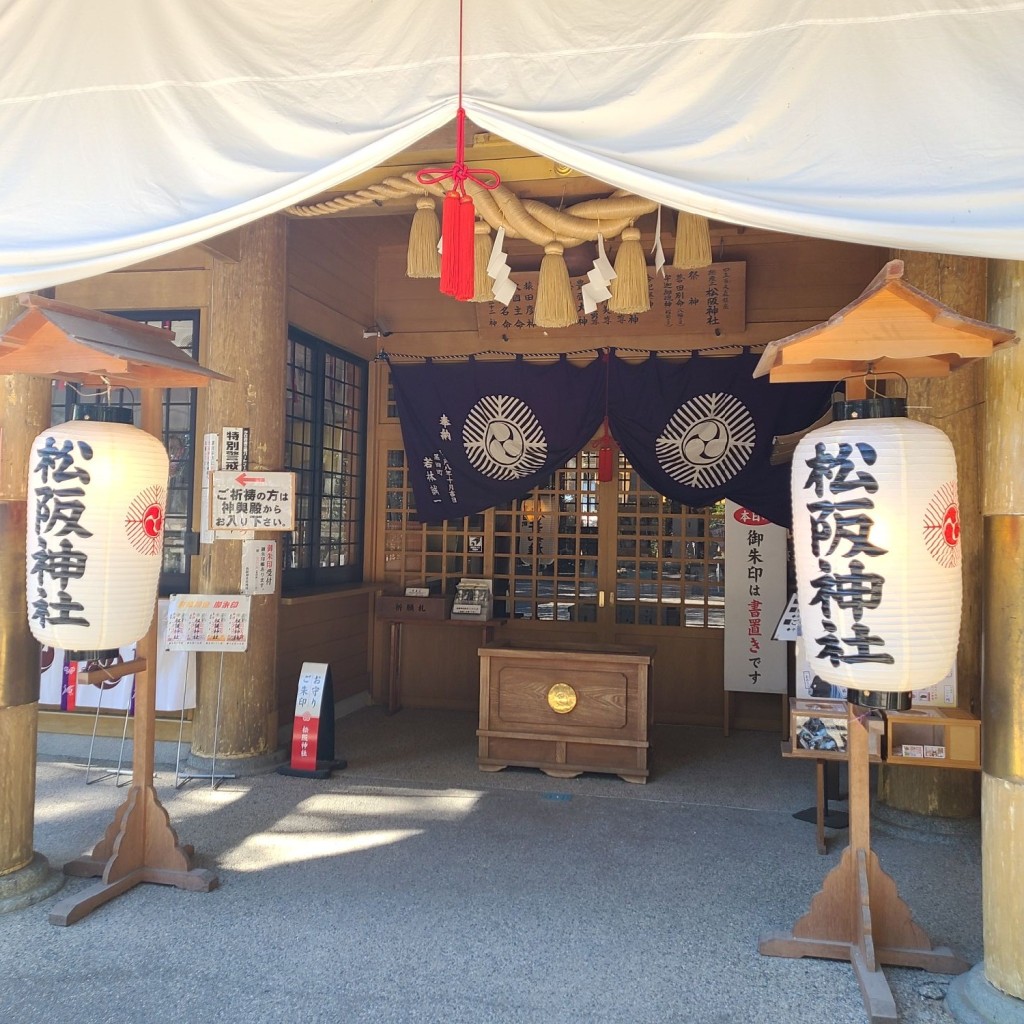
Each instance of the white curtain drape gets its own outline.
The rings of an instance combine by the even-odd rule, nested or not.
[[[613,185],[714,218],[800,234],[922,250],[1013,259],[1024,257],[1024,3],[971,0],[713,0],[628,4],[606,0],[464,0],[464,106],[470,119],[486,129]],[[0,185],[0,296],[84,278],[183,247],[287,207],[369,168],[452,119],[458,102],[459,0],[307,0],[290,6],[275,0],[8,0],[0,3]]]

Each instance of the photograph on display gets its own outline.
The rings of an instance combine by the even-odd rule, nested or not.
[[[826,752],[841,753],[847,752],[848,734],[848,723],[846,718],[826,717],[809,714],[794,717],[793,743],[795,749],[800,749]]]

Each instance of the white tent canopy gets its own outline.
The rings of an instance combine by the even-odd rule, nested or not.
[[[1024,1],[934,0],[713,0],[628,4],[606,0],[465,0],[463,103],[469,118],[483,128],[618,187],[719,219],[799,234],[922,250],[1016,259],[1024,253]],[[262,0],[0,0],[4,61],[0,69],[0,296],[85,278],[183,247],[287,207],[372,167],[454,118],[458,99],[459,0],[304,0],[296,4]]]

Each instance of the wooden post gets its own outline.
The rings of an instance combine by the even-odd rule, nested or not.
[[[0,375],[0,913],[26,906],[51,894],[63,884],[63,877],[51,871],[45,857],[33,852],[33,835],[39,683],[39,647],[28,628],[25,573],[28,461],[31,441],[50,421],[50,382],[45,378]],[[0,325],[5,325],[22,311],[16,299],[0,299]]]
[[[962,529],[963,600],[957,666],[958,706],[976,715],[980,715],[982,629],[983,525],[981,506],[982,462],[977,455],[983,428],[985,360],[977,360],[941,380],[915,379],[908,381],[908,416],[941,428],[951,438],[957,462],[959,503]],[[879,796],[888,806],[915,813],[954,818],[975,817],[980,811],[979,787],[976,772],[912,766],[882,766],[879,770]],[[906,281],[963,314],[981,320],[987,319],[987,261],[978,258],[900,251],[892,252],[892,257],[904,260]]]
[[[271,216],[239,229],[239,262],[218,261],[214,264],[206,365],[234,377],[232,382],[214,381],[200,400],[198,434],[214,433],[220,438],[223,427],[249,427],[249,469],[281,471],[284,457],[284,376],[287,361],[286,278],[286,225],[283,217]],[[224,657],[219,730],[214,750],[220,656],[199,654],[197,705],[193,724],[192,763],[205,769],[213,757],[232,774],[279,760],[276,657],[280,593],[252,598],[248,652]],[[214,544],[202,545],[198,571],[193,577],[193,590],[202,593],[239,593],[241,575],[241,540],[218,539]]]
[[[1024,348],[1019,344],[998,352],[987,362],[985,380],[986,418],[983,453],[985,541],[985,671],[982,711],[982,858],[984,941],[984,963],[950,988],[949,1003],[956,1014],[958,1002],[969,1004],[980,995],[992,1010],[997,1004],[1006,1021],[1024,1021],[1024,946],[1021,940],[1021,923],[1024,918],[1024,489],[1020,469],[1024,455],[1024,437],[1019,420],[1024,394]],[[1024,334],[1024,262],[992,261],[989,319]]]

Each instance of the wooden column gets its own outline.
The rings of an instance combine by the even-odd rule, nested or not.
[[[908,416],[941,428],[950,438],[956,455],[962,532],[963,570],[963,601],[957,665],[958,706],[976,715],[980,714],[982,629],[983,529],[981,504],[982,462],[977,455],[984,422],[984,360],[978,360],[939,380],[915,379],[908,382]],[[879,796],[888,806],[915,813],[954,818],[975,817],[980,811],[979,781],[976,772],[908,766],[888,768],[882,765],[879,772]],[[892,257],[905,261],[905,281],[963,314],[983,321],[987,317],[987,260],[976,258],[901,251],[892,252]]]
[[[214,262],[206,365],[234,378],[233,382],[214,381],[199,401],[198,434],[215,433],[220,436],[223,427],[240,426],[250,428],[249,469],[274,471],[284,468],[284,378],[287,351],[286,290],[286,226],[283,218],[274,215],[239,230],[240,256],[238,263],[220,259]],[[221,654],[199,655],[198,701],[193,725],[192,762],[199,765],[216,755],[218,765],[231,772],[274,759],[278,747],[276,658],[279,594],[252,597],[248,652],[223,654],[222,698],[216,751],[214,745]],[[212,545],[201,545],[198,571],[193,574],[193,591],[205,593],[239,593],[242,541],[218,540]]]
[[[28,629],[25,578],[28,459],[31,441],[50,421],[50,382],[46,379],[19,375],[0,377],[0,911],[18,909],[50,894],[62,885],[62,877],[51,872],[45,858],[33,852],[33,835],[39,683],[39,647]],[[22,310],[16,299],[0,299],[0,326],[5,326]]]
[[[1024,919],[1024,476],[1024,431],[1020,427],[1024,400],[1024,348],[1020,343],[1002,350],[986,362],[986,426],[983,451],[986,540],[985,672],[983,688],[982,850],[985,975],[993,987],[1024,1001],[1024,943],[1021,930]],[[1024,262],[992,261],[989,319],[1024,336]],[[1024,1021],[1024,1004],[1017,1011]]]

